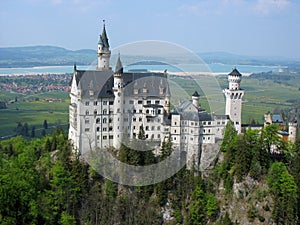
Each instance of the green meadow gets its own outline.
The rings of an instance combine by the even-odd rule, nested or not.
[[[11,99],[15,99],[15,96],[18,96],[18,101],[14,103],[7,105],[7,109],[0,109],[0,135],[1,137],[9,135],[13,135],[17,126],[19,122],[23,124],[27,123],[29,127],[29,133],[34,125],[36,129],[36,136],[40,136],[43,126],[44,120],[47,120],[48,125],[49,129],[46,130],[46,133],[51,133],[51,130],[56,126],[60,126],[67,127],[68,121],[68,108],[69,102],[68,93],[64,92],[50,92],[44,93],[31,95],[27,96],[14,95]],[[61,98],[63,102],[48,102],[44,100],[46,98]]]

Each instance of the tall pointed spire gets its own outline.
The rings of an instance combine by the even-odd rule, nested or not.
[[[115,73],[118,74],[122,74],[123,72],[123,68],[122,63],[120,58],[120,54],[119,52],[118,57],[115,69]]]
[[[106,31],[105,24],[105,20],[103,20],[103,28],[102,35],[100,35],[100,38],[104,47],[105,48],[109,49],[110,45],[109,47],[109,44]]]

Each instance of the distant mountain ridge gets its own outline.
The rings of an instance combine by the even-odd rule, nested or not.
[[[72,65],[75,63],[79,65],[89,65],[98,58],[95,50],[88,49],[76,50],[69,50],[61,47],[53,46],[27,46],[25,47],[4,47],[0,48],[0,68],[26,67],[45,66],[61,66]],[[205,62],[209,64],[210,63],[219,63],[235,65],[282,65],[287,63],[291,61],[283,58],[275,57],[263,57],[247,56],[224,52],[207,52],[205,53],[200,53],[196,54]]]
[[[87,65],[96,60],[96,50],[85,49],[73,51],[61,47],[53,46],[29,46],[27,47],[12,47],[0,48],[0,67],[22,67],[45,66],[57,66],[72,65],[76,63],[83,65]]]

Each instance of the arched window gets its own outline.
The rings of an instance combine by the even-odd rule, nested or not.
[[[103,112],[103,114],[107,114],[107,109],[104,109]]]
[[[94,115],[97,115],[97,110],[94,110]]]
[[[103,118],[103,123],[107,123],[107,118]]]
[[[89,111],[87,109],[86,111],[86,115],[89,115]]]
[[[96,121],[97,124],[101,123],[100,122],[100,118],[97,118]]]

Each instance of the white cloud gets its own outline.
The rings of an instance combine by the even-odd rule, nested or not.
[[[269,14],[274,11],[280,11],[285,9],[291,3],[287,0],[258,0],[254,8],[256,12],[261,13],[266,15]]]

